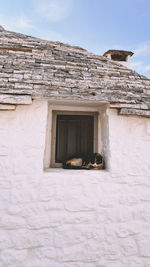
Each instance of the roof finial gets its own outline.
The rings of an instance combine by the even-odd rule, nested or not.
[[[134,53],[130,51],[120,50],[108,50],[108,51],[104,53],[104,57],[105,56],[110,59],[114,61],[116,61],[123,65],[127,67],[130,67],[130,58]]]

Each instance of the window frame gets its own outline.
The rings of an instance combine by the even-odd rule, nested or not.
[[[54,99],[50,100],[46,100],[45,106],[47,114],[46,118],[45,119],[45,138],[43,141],[44,150],[43,151],[43,171],[46,172],[65,171],[65,170],[61,168],[57,168],[52,166],[52,157],[51,159],[52,151],[52,147],[53,117],[53,111],[62,112],[69,112],[70,114],[73,112],[81,113],[83,112],[96,113],[98,114],[97,121],[97,135],[96,137],[97,147],[95,147],[95,152],[99,152],[100,153],[104,156],[106,169],[107,168],[108,170],[110,166],[110,159],[109,136],[109,103],[103,102],[92,101],[88,101],[84,100],[85,101],[67,100],[60,100],[58,101]]]
[[[51,158],[50,167],[55,168],[60,168],[62,167],[62,163],[59,163],[55,162],[56,150],[56,129],[57,119],[57,115],[88,115],[93,116],[94,120],[94,126],[93,143],[93,153],[97,152],[98,150],[98,114],[99,116],[98,112],[86,111],[80,111],[56,110],[52,110],[52,129],[51,146]]]

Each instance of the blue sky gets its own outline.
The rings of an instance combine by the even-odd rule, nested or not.
[[[55,40],[71,44],[80,46],[90,51],[101,55],[106,51],[110,49],[121,49],[133,51],[135,53],[131,60],[131,67],[140,73],[145,75],[150,78],[150,0],[70,0],[0,0],[0,25],[4,26],[7,30],[15,31],[49,40]]]

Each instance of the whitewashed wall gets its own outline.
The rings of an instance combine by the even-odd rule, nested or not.
[[[6,111],[0,112],[0,267],[137,267],[150,267],[150,126],[149,119],[137,117],[118,116],[116,111],[109,111],[108,127],[109,135],[109,155],[110,169],[101,171],[75,171],[54,169],[49,172],[43,172],[43,163],[45,143],[47,112],[47,103],[35,101],[31,106],[18,106],[16,111]]]

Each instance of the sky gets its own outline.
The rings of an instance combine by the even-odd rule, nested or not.
[[[0,0],[0,24],[7,30],[18,32],[48,40],[58,41],[82,47],[96,54],[103,55],[108,49],[118,49],[132,51],[134,54],[131,59],[131,68],[142,74],[150,78],[150,0]]]

